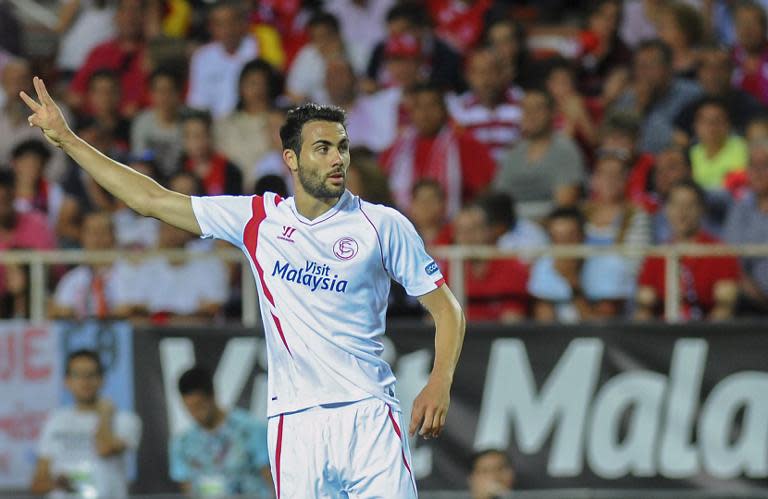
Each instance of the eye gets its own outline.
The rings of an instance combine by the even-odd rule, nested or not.
[[[324,154],[328,152],[328,147],[326,146],[320,146],[322,147],[318,148],[318,152]]]

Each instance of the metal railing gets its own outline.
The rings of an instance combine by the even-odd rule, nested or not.
[[[584,258],[600,255],[621,255],[629,258],[660,257],[665,259],[665,321],[676,322],[681,319],[680,298],[680,258],[684,256],[717,256],[768,257],[768,244],[755,244],[734,246],[709,244],[705,245],[680,244],[676,245],[642,246],[600,246],[578,245],[548,246],[529,248],[513,251],[484,246],[453,246],[435,247],[430,250],[435,258],[449,262],[451,274],[451,289],[461,304],[466,305],[465,279],[463,261],[467,259],[532,258],[543,256],[551,256],[555,258]],[[46,320],[47,267],[60,264],[109,263],[121,259],[132,261],[158,256],[184,260],[216,255],[225,262],[241,264],[241,277],[242,323],[247,326],[256,326],[259,320],[257,292],[249,264],[242,253],[235,249],[218,249],[210,253],[180,250],[104,251],[60,250],[41,251],[31,250],[13,250],[0,252],[0,264],[21,264],[30,266],[30,318],[34,321]]]

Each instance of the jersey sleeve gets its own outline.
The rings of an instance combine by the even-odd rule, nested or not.
[[[445,282],[442,274],[436,262],[426,251],[423,241],[410,221],[395,209],[385,208],[380,216],[381,238],[384,265],[389,275],[403,287],[410,296],[421,296],[436,289]]]
[[[205,196],[201,197],[193,196],[192,201],[193,211],[201,229],[203,238],[213,238],[225,240],[236,246],[241,247],[243,243],[243,234],[245,226],[252,217],[252,209],[254,196]]]

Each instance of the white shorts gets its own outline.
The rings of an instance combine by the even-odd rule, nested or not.
[[[319,406],[297,412],[271,417],[268,422],[268,436],[271,468],[277,499],[358,499],[417,499],[416,485],[411,470],[411,457],[400,411],[395,413],[385,402],[374,397],[356,402]]]

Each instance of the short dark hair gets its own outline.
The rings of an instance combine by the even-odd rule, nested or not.
[[[120,79],[115,71],[108,69],[98,69],[92,73],[88,79],[88,88],[91,88],[95,81],[101,79],[105,79],[113,81],[119,88],[120,84]]]
[[[641,51],[656,50],[661,55],[664,66],[671,68],[673,56],[671,47],[659,38],[646,40],[639,43],[635,50],[635,58]]]
[[[602,127],[601,134],[604,136],[613,133],[618,133],[632,138],[632,140],[637,140],[639,136],[641,128],[641,121],[638,115],[632,112],[618,111],[610,114],[606,117]]]
[[[167,68],[163,67],[154,70],[149,77],[149,83],[151,87],[157,79],[164,78],[171,80],[172,84],[178,91],[182,91],[184,87],[184,77],[181,72]]]
[[[300,154],[302,142],[302,132],[304,124],[314,121],[327,121],[341,124],[346,128],[346,112],[340,107],[329,105],[322,105],[314,103],[306,103],[288,111],[285,122],[280,129],[280,136],[283,149],[291,149],[298,155]]]
[[[313,14],[308,21],[307,26],[310,29],[317,26],[325,26],[331,29],[334,33],[339,33],[340,29],[340,24],[338,18],[332,14],[322,11],[318,11]]]
[[[476,203],[485,213],[488,224],[493,226],[500,225],[508,229],[513,227],[516,222],[515,202],[512,196],[504,192],[490,192],[479,198]]]
[[[4,188],[10,190],[14,190],[16,182],[15,181],[15,175],[13,170],[0,169],[0,188]]]
[[[692,179],[683,179],[676,182],[670,187],[665,200],[666,203],[671,196],[672,192],[678,189],[688,189],[694,193],[700,206],[704,209],[707,205],[707,195],[703,188]]]
[[[250,61],[244,65],[240,73],[238,83],[238,95],[240,95],[240,88],[244,79],[251,73],[262,73],[266,80],[271,107],[282,92],[282,78],[280,74],[270,63],[261,58],[257,58]],[[241,97],[238,98],[237,109],[243,109],[244,103]]]
[[[22,156],[28,154],[35,154],[40,157],[44,163],[48,161],[52,155],[51,152],[41,140],[35,139],[29,139],[19,143],[11,150],[11,159],[17,159]]]
[[[672,2],[667,7],[674,18],[675,23],[680,31],[683,33],[689,45],[696,47],[700,45],[705,37],[705,29],[704,22],[701,15],[698,10],[690,5],[680,2]]]
[[[212,116],[210,112],[205,110],[189,108],[183,112],[181,116],[181,120],[182,124],[192,121],[199,121],[203,123],[209,131],[212,129],[213,121]]]
[[[178,383],[178,390],[182,396],[191,394],[196,392],[200,392],[212,398],[214,394],[213,379],[211,372],[206,368],[202,366],[194,366],[183,373],[180,377]]]
[[[712,106],[720,108],[725,114],[729,122],[732,123],[733,121],[730,108],[727,101],[721,97],[715,96],[704,96],[696,103],[694,111],[694,117],[697,116],[701,109],[708,106]]]
[[[104,367],[100,357],[96,351],[88,349],[79,349],[68,354],[65,364],[65,374],[69,377],[71,370],[71,365],[74,360],[81,358],[86,358],[92,360],[96,364],[98,373],[102,377],[104,373]]]
[[[470,460],[470,469],[474,469],[474,467],[479,459],[489,455],[498,455],[504,458],[506,462],[509,467],[514,469],[513,461],[512,460],[508,453],[501,449],[497,448],[487,448],[478,451],[472,454]]]
[[[581,210],[574,206],[557,206],[548,215],[546,219],[547,225],[558,219],[569,219],[575,221],[583,234],[586,221],[585,222],[585,217]]]
[[[437,96],[444,109],[447,109],[447,105],[445,101],[445,92],[443,88],[434,82],[425,81],[419,82],[412,85],[406,89],[406,93],[411,96],[427,93],[431,93]]]
[[[289,194],[287,185],[283,177],[275,174],[267,174],[258,178],[254,185],[254,194],[262,196],[266,192],[272,192],[286,198]]]
[[[389,23],[404,19],[406,21],[415,27],[422,27],[428,25],[428,19],[425,10],[419,6],[412,3],[400,3],[389,9],[386,18],[386,22]]]

